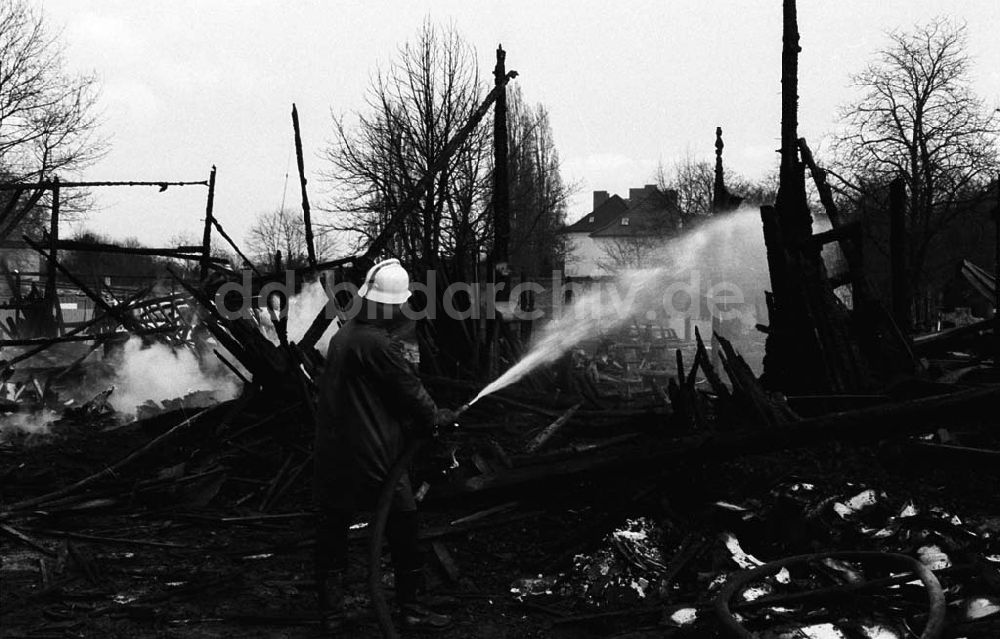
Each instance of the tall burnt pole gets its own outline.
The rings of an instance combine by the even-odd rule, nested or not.
[[[216,175],[216,167],[214,164],[211,169],[210,176],[208,182],[208,193],[206,205],[205,221],[203,233],[202,250],[202,258],[200,264],[199,280],[203,283],[206,281],[209,273],[211,252],[211,236],[213,224],[213,217]]]
[[[53,330],[48,334],[53,335],[61,335],[62,323],[60,319],[62,314],[59,301],[56,277],[56,269],[59,235],[60,202],[61,198],[59,179],[57,175],[53,180],[51,200],[49,239],[49,254],[47,259],[46,300],[49,305]]]
[[[907,237],[906,220],[907,196],[904,179],[896,177],[890,185],[889,202],[890,232],[890,262],[892,311],[897,324],[905,333],[912,329],[912,296],[909,285],[907,261]]]
[[[779,185],[775,204],[786,240],[806,240],[811,234],[811,216],[808,211],[804,172],[799,156],[798,131],[798,56],[801,51],[797,21],[796,0],[783,0],[782,68],[781,81],[782,88],[780,169],[779,174]]]
[[[768,299],[770,326],[766,343],[764,363],[764,384],[771,388],[787,390],[803,383],[808,388],[818,386],[813,381],[815,364],[822,359],[816,333],[811,324],[803,270],[808,261],[802,251],[811,236],[811,220],[806,199],[804,173],[799,157],[798,134],[798,55],[800,51],[795,0],[784,0],[781,66],[781,133],[779,185],[774,206],[761,206],[761,213],[772,293]]]
[[[1000,173],[998,171],[996,185],[997,191],[995,217],[995,248],[996,252],[995,261],[994,284],[994,317],[1000,316]],[[995,332],[1000,331],[995,325]]]
[[[507,117],[506,94],[507,73],[505,67],[505,51],[499,45],[496,52],[496,65],[494,71],[495,87],[498,91],[494,111],[494,166],[492,204],[494,220],[494,241],[491,278],[494,282],[500,279],[505,280],[508,272],[510,227],[510,208]]]
[[[505,50],[498,44],[494,71],[496,99],[494,107],[493,139],[494,153],[493,187],[491,207],[493,214],[493,246],[487,264],[486,280],[496,286],[489,294],[496,302],[509,300],[509,272],[510,202],[508,156],[508,134],[507,127]],[[485,337],[485,359],[482,363],[486,378],[493,379],[497,373],[497,346],[501,327],[499,317],[487,323]]]
[[[804,165],[800,156],[798,133],[798,56],[800,51],[795,0],[783,0],[781,149],[780,182],[774,207],[762,206],[761,213],[773,295],[767,300],[771,319],[765,349],[763,384],[768,388],[795,393],[854,392],[871,387],[871,376],[867,362],[861,354],[849,312],[834,294],[821,253],[821,243],[812,236],[812,220],[806,196]]]
[[[307,192],[307,179],[305,175],[303,151],[302,146],[298,113],[294,102],[291,111],[293,126],[297,165],[299,175],[301,192],[303,217],[308,260],[310,268],[316,268],[316,258],[311,221],[311,209]]]

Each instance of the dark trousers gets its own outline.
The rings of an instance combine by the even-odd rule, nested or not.
[[[419,578],[422,568],[422,559],[418,545],[418,519],[416,510],[392,510],[389,515],[386,526],[386,535],[389,545],[395,577],[397,598],[400,603],[415,602]],[[318,513],[315,564],[318,582],[322,585],[328,575],[342,580],[347,568],[348,552],[348,532],[353,516],[353,511],[341,509],[325,509]]]

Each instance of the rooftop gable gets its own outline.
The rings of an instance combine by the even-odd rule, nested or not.
[[[603,226],[590,234],[591,237],[611,237],[672,234],[680,227],[680,212],[675,200],[659,190],[648,190],[643,198],[630,202],[628,207]]]
[[[605,226],[616,219],[628,209],[628,204],[619,195],[612,195],[602,204],[589,213],[583,216],[576,222],[564,228],[562,232],[578,232],[591,233]]]

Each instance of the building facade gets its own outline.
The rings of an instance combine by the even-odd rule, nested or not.
[[[681,229],[681,215],[677,203],[677,193],[671,190],[662,191],[654,184],[631,189],[627,199],[604,191],[594,191],[592,210],[562,230],[566,240],[566,262],[564,272],[566,278],[579,280],[607,278],[621,268],[640,267],[644,253],[665,239],[676,234]]]

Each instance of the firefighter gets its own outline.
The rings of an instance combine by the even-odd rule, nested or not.
[[[315,450],[315,500],[318,512],[316,555],[316,576],[321,614],[328,629],[335,630],[342,622],[349,525],[356,510],[373,510],[386,475],[405,447],[404,438],[432,435],[438,426],[454,423],[454,411],[439,409],[420,382],[401,336],[414,325],[402,312],[410,296],[408,274],[396,259],[389,259],[371,267],[359,292],[360,311],[340,328],[330,341],[326,366],[319,380]],[[416,505],[409,479],[405,473],[395,490],[386,530],[395,576],[396,598],[403,627],[440,629],[450,624],[450,617],[432,611],[417,600],[417,589],[423,563],[418,547],[418,525]]]

